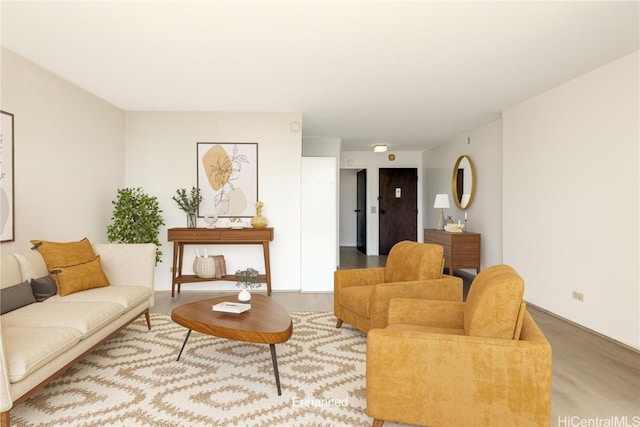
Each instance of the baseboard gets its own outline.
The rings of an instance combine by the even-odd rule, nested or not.
[[[561,316],[546,309],[540,307],[527,301],[525,301],[528,307],[532,307],[544,313],[557,319],[557,320],[565,322],[580,329],[584,331],[595,335],[599,337],[622,347],[631,351],[635,353],[640,354],[640,349],[636,348],[590,329],[582,325],[575,322],[569,320]]]

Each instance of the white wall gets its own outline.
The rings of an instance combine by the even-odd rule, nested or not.
[[[340,159],[341,142],[341,138],[319,137],[303,137],[302,144],[302,157],[331,157],[336,159]],[[339,260],[339,238],[340,228],[339,217],[340,201],[339,197],[340,179],[340,173],[338,168],[335,168],[335,183],[336,187],[335,192],[335,203],[337,207],[335,214],[335,220],[338,227],[335,231],[335,253],[327,255]]]
[[[263,213],[270,227],[274,227],[274,240],[270,245],[272,284],[273,291],[300,289],[300,213],[301,197],[300,179],[301,133],[290,130],[291,121],[302,122],[300,113],[225,113],[203,112],[127,112],[126,187],[142,186],[148,193],[158,197],[166,225],[161,231],[160,240],[162,244],[163,262],[158,265],[156,273],[156,290],[168,290],[171,286],[172,245],[167,242],[166,228],[186,226],[186,216],[171,198],[178,188],[190,188],[196,185],[196,142],[258,142],[258,197],[264,204]],[[209,253],[224,254],[228,273],[251,266],[264,272],[261,246],[257,245],[209,246]],[[238,290],[232,282],[183,284],[182,290]],[[194,259],[193,250],[199,246],[187,246],[185,264],[189,269]],[[206,226],[200,217],[198,226]]]
[[[436,228],[439,216],[439,209],[434,209],[433,204],[437,193],[445,193],[449,195],[451,209],[445,209],[445,216],[451,216],[456,223],[459,219],[464,222],[464,211],[457,208],[453,200],[452,187],[453,169],[458,158],[462,155],[468,155],[472,160],[475,170],[476,181],[474,185],[476,190],[471,206],[467,210],[468,215],[467,230],[481,234],[481,268],[502,263],[502,121],[498,120],[483,126],[458,135],[447,140],[443,143],[422,153],[425,179],[424,193],[425,207],[422,214],[425,228]]]
[[[504,261],[514,266],[526,281],[526,300],[570,320],[636,348],[640,348],[639,235],[639,149],[640,141],[639,56],[636,52],[504,111],[503,128]],[[584,294],[584,303],[571,298],[573,290]]]
[[[333,275],[338,265],[337,220],[337,161],[335,157],[314,157],[304,156],[301,160],[302,165],[301,184],[302,189],[301,208],[302,212],[301,229],[301,292],[333,292]]]
[[[1,109],[14,114],[15,228],[15,241],[2,243],[2,253],[23,250],[31,246],[29,239],[72,241],[87,237],[94,242],[106,242],[106,227],[111,221],[112,205],[117,189],[124,182],[125,113],[119,109],[2,47],[2,88]]]
[[[423,180],[421,152],[415,152],[411,151],[379,153],[354,151],[343,151],[340,158],[340,168],[344,169],[367,170],[367,250],[367,255],[379,255],[379,221],[378,212],[379,168],[416,168],[418,176],[417,197],[418,212],[417,223],[418,232],[417,241],[423,241],[423,223],[422,219],[423,193]],[[395,154],[395,160],[389,160],[389,154]]]

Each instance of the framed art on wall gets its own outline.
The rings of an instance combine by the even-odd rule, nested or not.
[[[258,200],[258,143],[225,143],[197,142],[197,184],[203,198],[198,210],[198,217],[214,214],[220,217],[253,217],[255,213],[255,205]]]
[[[15,214],[14,201],[14,115],[4,111],[0,111],[0,178],[0,241],[7,242],[15,240],[15,229],[14,218]]]

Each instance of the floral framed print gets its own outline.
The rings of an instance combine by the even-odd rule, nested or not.
[[[0,110],[0,237],[0,242],[9,242],[15,240],[15,228],[14,219],[15,215],[14,200],[14,118],[13,114]]]
[[[203,198],[198,210],[198,216],[215,215],[219,217],[253,217],[255,213],[255,205],[258,200],[258,143],[225,143],[197,142],[197,184]]]

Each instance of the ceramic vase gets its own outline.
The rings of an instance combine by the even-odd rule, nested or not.
[[[241,302],[246,303],[250,301],[251,299],[251,294],[247,289],[243,289],[238,295],[238,300]]]
[[[267,225],[267,220],[262,214],[263,203],[259,201],[258,201],[255,206],[256,206],[256,215],[251,219],[251,223],[252,227],[257,228],[265,228]]]

